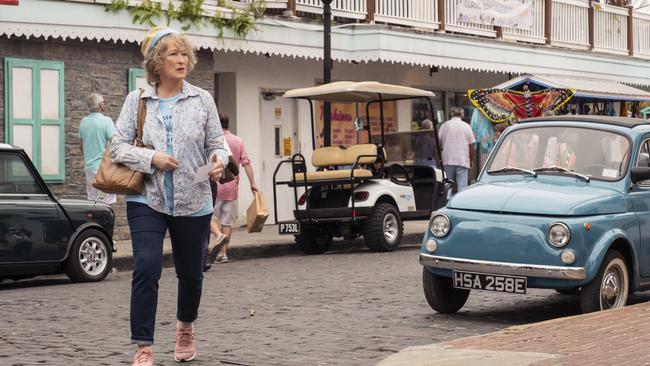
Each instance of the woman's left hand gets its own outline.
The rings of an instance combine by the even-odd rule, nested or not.
[[[211,161],[215,163],[215,165],[211,171],[209,172],[209,176],[212,181],[217,182],[221,176],[224,170],[224,168],[223,164],[220,159],[218,159],[216,154],[213,154],[211,160]]]

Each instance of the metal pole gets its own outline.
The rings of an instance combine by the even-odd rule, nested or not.
[[[332,0],[321,0],[323,4],[324,41],[323,79],[324,84],[331,83],[331,4]],[[324,110],[323,121],[323,138],[324,146],[331,146],[331,106],[329,102],[324,102],[323,106]]]

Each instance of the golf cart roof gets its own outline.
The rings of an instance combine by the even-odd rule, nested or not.
[[[302,88],[290,90],[284,93],[283,97],[339,102],[365,102],[378,101],[380,94],[383,101],[415,98],[422,97],[435,97],[434,93],[430,91],[408,87],[381,83],[372,81],[357,82],[343,81],[339,81],[312,87]]]

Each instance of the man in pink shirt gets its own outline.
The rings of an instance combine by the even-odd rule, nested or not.
[[[239,175],[234,180],[222,184],[218,184],[216,201],[214,209],[213,219],[211,223],[211,232],[216,238],[215,244],[219,251],[216,257],[216,262],[223,263],[228,262],[227,252],[232,233],[232,226],[237,218],[238,206],[238,191]],[[229,131],[229,117],[224,113],[219,113],[219,117],[227,144],[237,165],[241,165],[246,173],[252,193],[258,191],[250,161],[244,146],[243,140]]]

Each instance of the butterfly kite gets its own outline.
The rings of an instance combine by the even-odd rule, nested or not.
[[[468,89],[468,95],[472,103],[489,119],[495,123],[507,122],[512,115],[520,119],[535,117],[541,116],[543,112],[556,110],[568,101],[574,94],[575,90],[571,89],[551,88],[533,92],[529,91],[525,84],[524,91],[516,91],[505,89]]]

